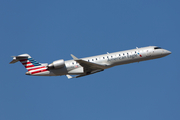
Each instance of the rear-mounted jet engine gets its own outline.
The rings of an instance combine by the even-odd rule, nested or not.
[[[54,69],[52,68],[56,69],[63,68],[65,65],[65,63],[63,59],[59,60],[57,60],[50,64],[48,66],[49,69]]]

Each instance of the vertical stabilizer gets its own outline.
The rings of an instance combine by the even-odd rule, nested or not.
[[[43,65],[34,59],[28,54],[22,54],[18,56],[13,56],[12,55],[13,59],[10,63],[11,64],[15,63],[19,61],[21,62],[24,67],[28,70],[28,74],[26,75],[31,75],[44,72],[47,71],[48,71],[45,65],[43,63]]]

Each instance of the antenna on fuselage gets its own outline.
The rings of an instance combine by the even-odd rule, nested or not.
[[[138,47],[135,48],[138,49]]]

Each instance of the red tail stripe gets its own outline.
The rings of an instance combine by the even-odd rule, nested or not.
[[[20,61],[20,62],[29,60],[27,59],[18,60]]]
[[[28,65],[30,66],[25,66],[26,68],[35,67],[34,65]]]
[[[32,63],[30,62],[25,62],[27,63],[22,63],[23,65],[30,64]]]
[[[44,70],[34,71],[36,72],[31,72],[31,74],[34,74],[47,71],[45,68]]]
[[[43,68],[45,68],[45,66],[41,67],[30,69],[27,71],[35,70]]]

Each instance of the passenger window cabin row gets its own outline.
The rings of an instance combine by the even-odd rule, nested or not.
[[[94,59],[88,60],[90,59],[86,60],[89,62],[93,61],[98,60],[98,59],[98,58],[96,58]],[[106,58],[113,58],[113,56],[107,56]],[[75,64],[79,64],[76,62],[72,62],[73,66]],[[104,58],[106,57],[102,57],[102,59],[106,59]],[[122,55],[123,56],[126,54],[124,53]],[[120,53],[119,56],[121,56],[121,55]],[[135,53],[137,53],[136,50]],[[129,54],[128,52],[127,55]],[[100,59],[99,57],[99,59],[99,61]]]

